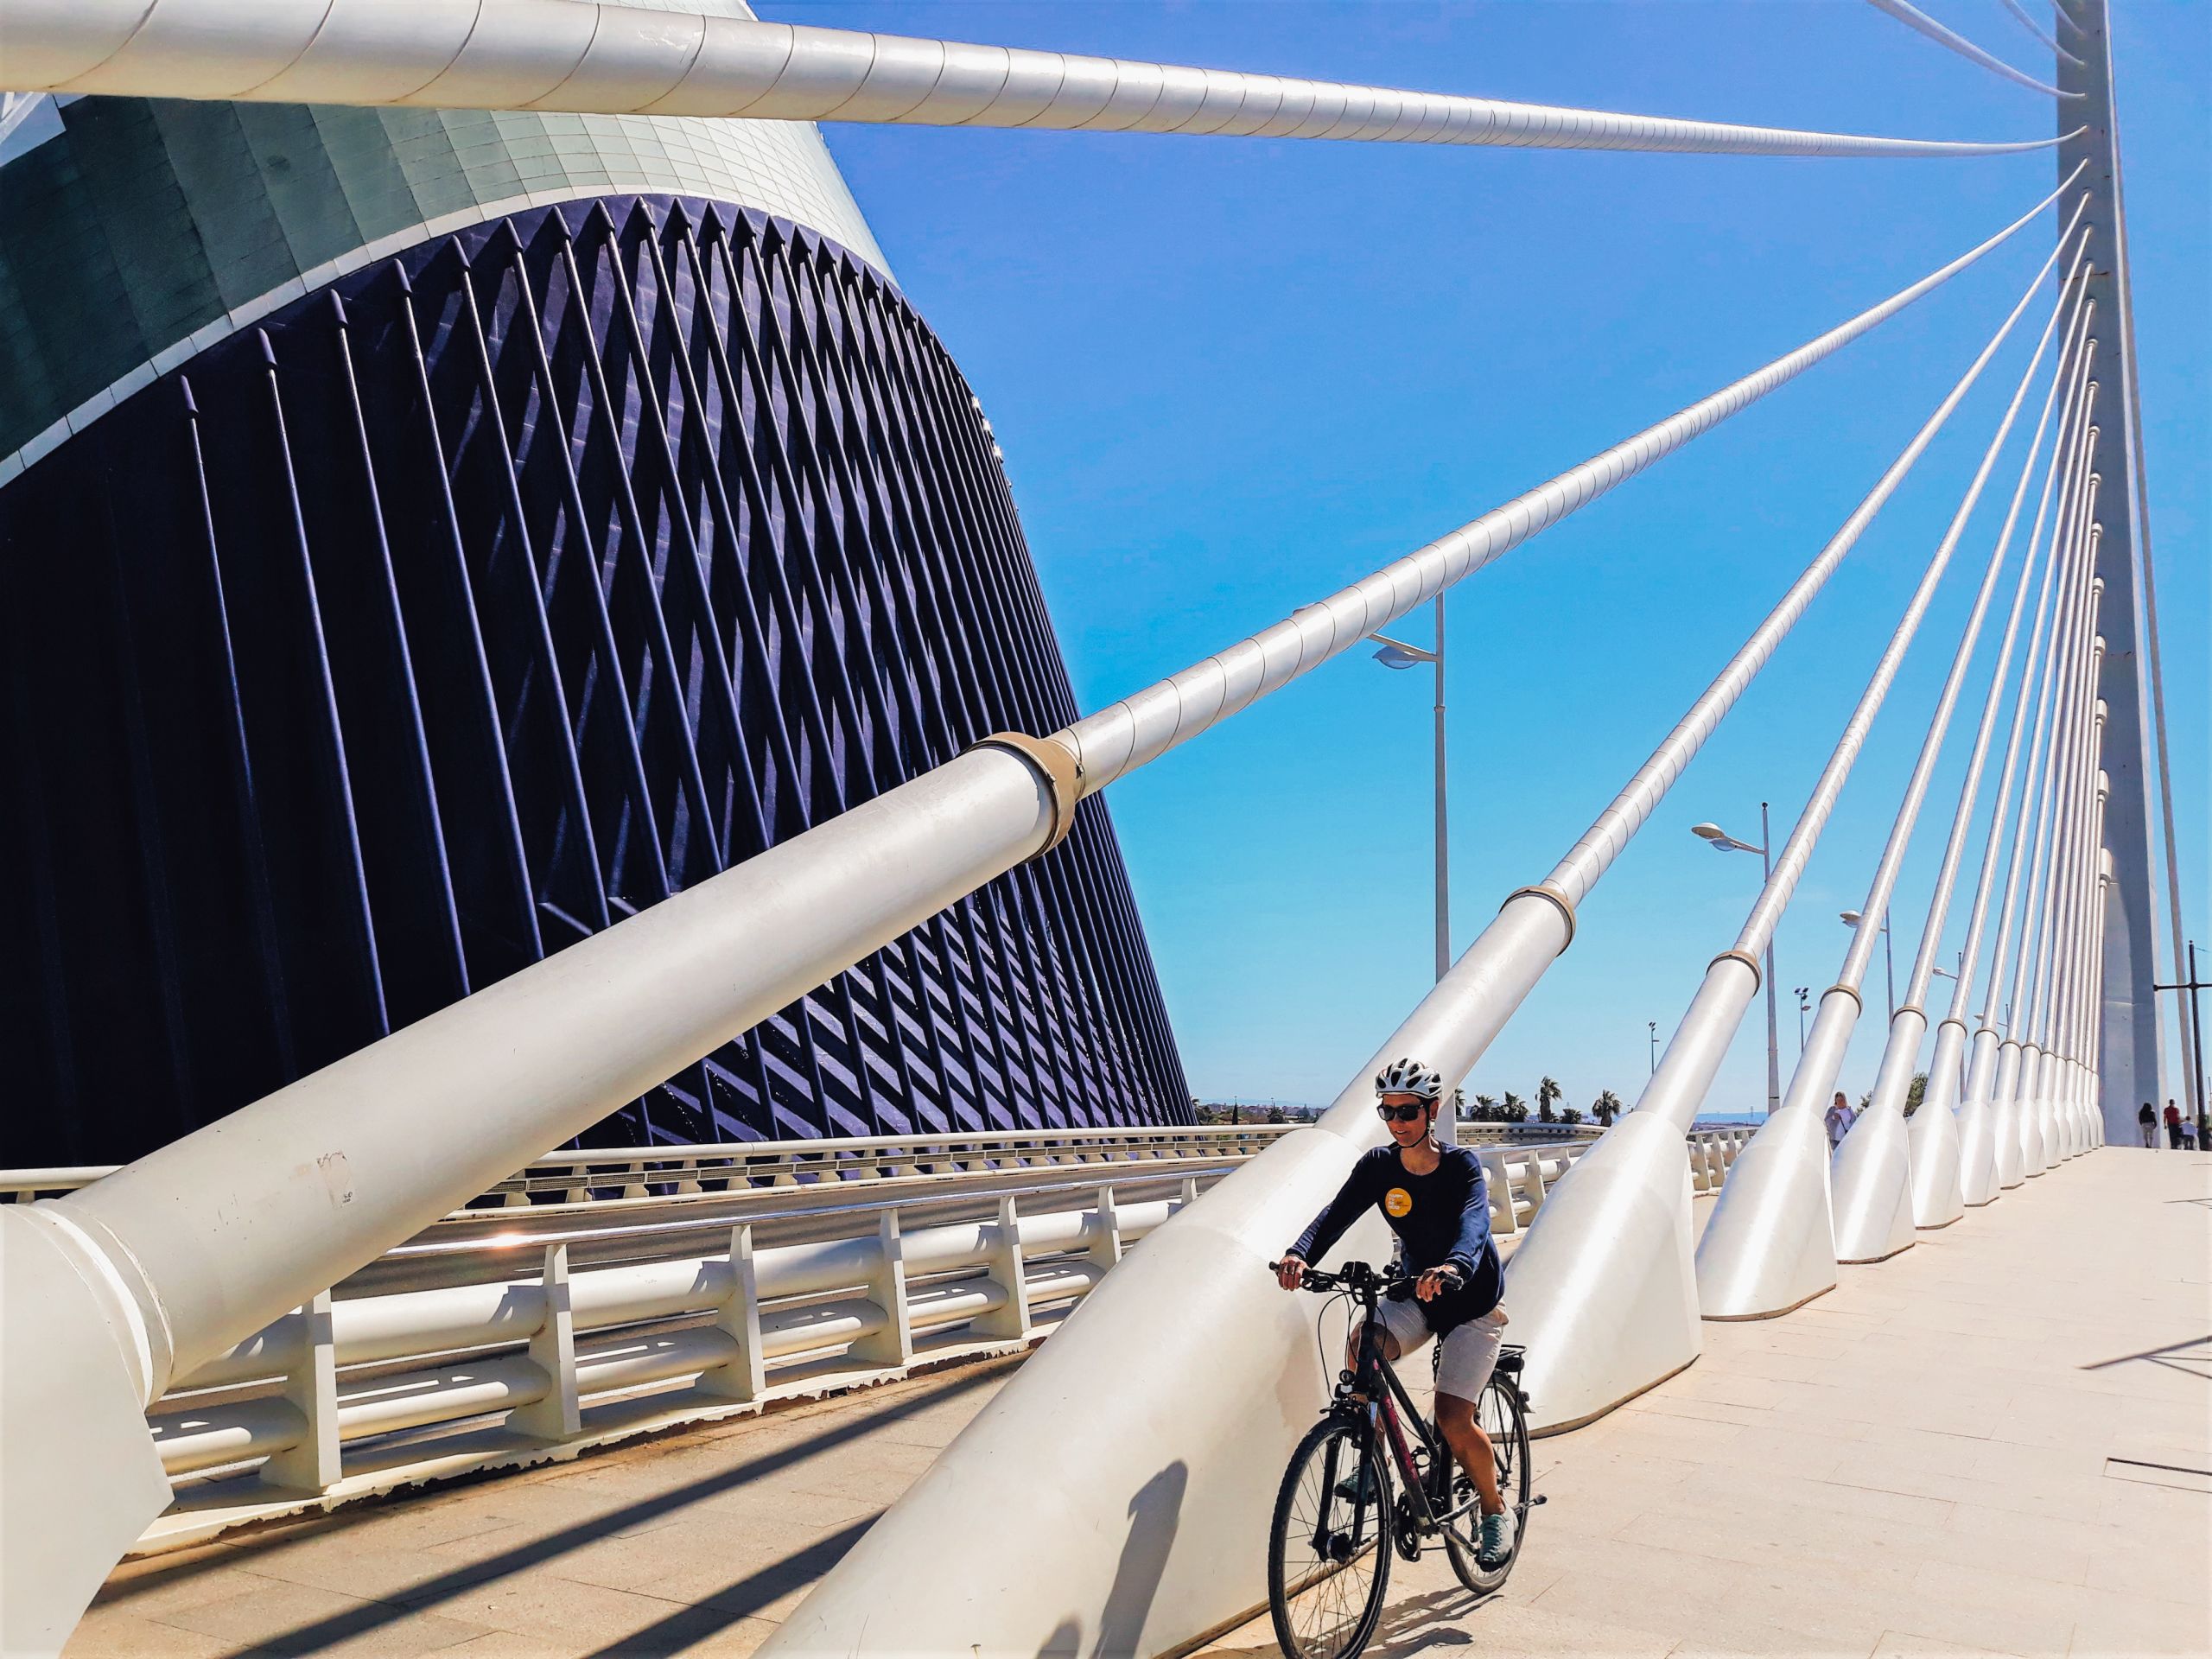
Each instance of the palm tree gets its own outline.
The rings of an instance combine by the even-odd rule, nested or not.
[[[1609,1127],[1623,1109],[1621,1101],[1613,1091],[1607,1090],[1601,1092],[1592,1104],[1592,1115],[1602,1126]]]
[[[1541,1078],[1535,1092],[1539,1108],[1539,1121],[1548,1123],[1558,1121],[1555,1108],[1556,1103],[1563,1096],[1563,1090],[1555,1079],[1547,1076]]]
[[[1502,1113],[1502,1121],[1516,1123],[1527,1122],[1528,1111],[1526,1103],[1514,1092],[1507,1090],[1503,1096]]]
[[[1496,1097],[1484,1094],[1477,1094],[1474,1097],[1476,1109],[1475,1122],[1498,1122],[1498,1103]]]

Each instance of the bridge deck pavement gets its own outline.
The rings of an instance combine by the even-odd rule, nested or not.
[[[2112,1149],[2056,1170],[1884,1265],[1845,1270],[1839,1289],[1782,1321],[1707,1325],[1699,1363],[1593,1427],[1537,1444],[1539,1486],[1548,1497],[1504,1593],[1474,1605],[1435,1557],[1396,1572],[1379,1656],[1461,1645],[1479,1655],[1910,1654],[2126,1655],[2212,1652],[2212,1156]],[[999,1362],[681,1434],[565,1465],[465,1484],[127,1566],[115,1575],[67,1651],[69,1659],[311,1652],[543,1659],[622,1654],[747,1655],[995,1392],[1014,1362]],[[1273,1653],[1264,1618],[1205,1649],[1214,1659]]]
[[[1704,1325],[1704,1352],[1691,1369],[1585,1430],[1535,1443],[1537,1490],[1548,1496],[1504,1592],[1481,1605],[1462,1592],[1440,1554],[1395,1567],[1378,1656],[1459,1646],[1488,1659],[1522,1655],[1688,1656],[1716,1652],[1855,1656],[2205,1654],[2212,1651],[2212,1156],[2110,1148],[2050,1172],[1885,1263],[1843,1269],[1837,1289],[1782,1320]],[[1265,1618],[1205,1649],[1211,1659],[1277,1654]]]

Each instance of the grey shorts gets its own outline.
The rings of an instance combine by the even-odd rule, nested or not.
[[[1436,1391],[1472,1402],[1478,1401],[1495,1367],[1508,1317],[1502,1305],[1487,1314],[1454,1327],[1443,1337],[1436,1371]],[[1378,1307],[1385,1328],[1396,1341],[1402,1358],[1417,1353],[1433,1336],[1418,1304],[1411,1299],[1400,1301],[1383,1300]]]

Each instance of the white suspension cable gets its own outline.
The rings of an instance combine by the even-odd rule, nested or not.
[[[2036,937],[2035,964],[2030,998],[2031,1044],[2046,1051],[2052,1050],[2060,1031],[2061,979],[2066,948],[2064,899],[2082,829],[2085,779],[2094,762],[2090,730],[2097,720],[2096,675],[2103,649],[2101,636],[2094,634],[2096,606],[2088,606],[2087,625],[2093,632],[2088,670],[2079,677],[2067,727],[2060,734],[2052,773],[2052,822],[2049,855],[2042,868]],[[2092,594],[2101,589],[2101,581],[2092,580]],[[2096,487],[2093,480],[2089,500],[2094,503]]]
[[[2017,0],[2002,0],[2002,3],[2038,41],[2066,61],[2078,67],[2087,67],[2085,61],[2061,45],[2054,36],[2045,32]]]
[[[1859,1000],[1856,994],[1868,968],[1897,880],[1993,594],[2008,536],[1999,538],[1973,604],[1897,815],[1892,823],[1839,975],[1838,988],[1849,993],[1855,1014]],[[2063,289],[2037,346],[1946,531],[1923,582],[1922,602],[1930,601],[1977,505],[2065,309]],[[2077,209],[2075,219],[2087,206],[2086,195]],[[1919,995],[1909,992],[1908,1002],[1918,1003]],[[1925,977],[1916,982],[1924,994]]]
[[[2002,861],[2007,822],[2030,702],[2050,673],[2050,654],[2045,648],[2045,628],[2062,555],[2056,536],[2051,537],[2042,561],[2043,575],[2018,691],[2013,699],[2005,759],[1992,803],[1980,873],[1968,919],[1947,1020],[1963,1024],[1970,1005],[1972,988],[1978,979],[1981,948],[1996,873]],[[2094,318],[2095,302],[2085,302],[2079,321],[2082,344],[2073,364],[2074,373],[2044,474],[2035,523],[2029,541],[2031,563],[2036,549],[2045,544],[2044,531],[2055,486],[2070,462],[2073,416],[2082,410],[2082,385],[2088,366],[2088,330]]]
[[[1717,958],[1639,1103],[1550,1195],[1509,1268],[1509,1290],[1530,1351],[1528,1383],[1546,1424],[1562,1427],[1584,1421],[1686,1365],[1698,1352],[1699,1275],[1689,1257],[1691,1224],[1681,1174],[1682,1137],[1759,982],[1756,954],[1734,950]],[[2011,314],[1869,495],[1617,799],[1542,885],[1519,890],[1386,1051],[1428,1054],[1441,1017],[1451,1020],[1446,1076],[1472,1062],[1540,976],[1542,953],[1560,950],[1570,937],[1575,902],[1643,822],[1991,360],[2060,257],[2057,245]],[[1338,1109],[1367,1113],[1367,1096],[1346,1096]]]
[[[1925,1162],[1929,1180],[1945,1169],[1941,1205],[1930,1204],[1929,1225],[1955,1218],[1958,1146],[1948,1112],[1929,1110],[1927,1097],[1909,1129],[1904,1114],[1910,1084],[1928,1021],[1923,1003],[1957,863],[2029,576],[2036,562],[2030,543],[1995,677],[1984,709],[1960,808],[1955,812],[1942,868],[1904,1002],[1891,1009],[1881,1061],[1866,1103],[1832,1156],[1829,1180],[1834,1259],[1853,1262],[1879,1261],[1914,1243],[1920,1208],[1913,1198],[1916,1166]],[[1834,1084],[1862,1006],[1858,989],[1974,656],[2056,396],[2066,381],[2071,330],[2061,349],[2000,533],[1996,538],[1855,929],[1840,983],[1826,995],[1783,1108],[1821,1101]],[[1955,543],[2005,442],[2062,318],[2080,313],[2078,278],[2089,240],[2086,228],[2044,334],[1944,538]]]
[[[2030,649],[2008,742],[2007,778],[1994,809],[1969,943],[1976,944],[1997,863],[2003,859],[2008,874],[1986,995],[1960,1087],[1955,1195],[1930,1171],[1914,1171],[1916,1223],[1924,1216],[1932,1225],[1967,1206],[1987,1204],[2021,1179],[2019,1135],[2011,1102],[2022,1052],[2012,1004],[2005,1002],[2006,1033],[2001,1043],[1993,1022],[2005,985],[2017,902],[2030,855],[2031,826],[2036,817],[2047,721],[2072,661],[2077,569],[2087,569],[2085,551],[2073,536],[2075,497],[2086,482],[2092,457],[2089,420],[2096,388],[2085,376],[2095,346],[2084,321],[2085,340],[2069,398],[2073,415],[2053,454],[2063,463],[2047,556],[2045,594],[2052,603],[2049,636]],[[2006,833],[2004,814],[2032,686],[2036,713],[2015,826]],[[1955,1001],[1953,1018],[1945,1022],[1938,1039],[1955,1046],[1962,1029],[1961,1002]],[[1945,1090],[1952,1085],[1938,1073],[1934,1086]],[[2044,600],[2038,599],[2037,632],[2042,630]]]
[[[1974,1097],[1965,1086],[1961,1061],[1968,1034],[1966,1018],[1979,970],[1994,879],[2007,845],[2006,829],[2029,708],[2051,673],[2052,657],[2045,644],[2064,552],[2058,535],[2044,536],[2057,489],[2059,516],[2066,515],[2061,475],[2070,478],[2077,419],[2084,411],[2083,388],[2089,364],[2089,330],[2096,308],[2084,283],[2070,330],[2063,377],[2054,377],[2053,391],[2064,390],[2028,548],[1977,746],[1977,754],[1985,754],[1988,732],[2003,702],[2012,645],[2030,576],[2039,563],[2042,573],[2018,690],[2014,696],[2004,761],[1990,807],[1988,828],[1948,1014],[1940,1026],[1924,1106],[1945,1109]],[[1940,1183],[1923,1192],[1916,1159],[1916,1215],[1949,1214],[1951,1205]],[[1971,816],[1971,798],[1963,794],[1955,837]],[[1929,932],[1941,934],[1931,916]]]
[[[1761,1128],[1738,1160],[1697,1245],[1696,1265],[1700,1306],[1708,1318],[1758,1317],[1781,1312],[1834,1283],[1836,1261],[1878,1259],[1912,1242],[1901,1076],[1890,1076],[1891,1098],[1878,1094],[1834,1160],[1835,1178],[1831,1195],[1831,1154],[1821,1116],[1863,1006],[1859,992],[2001,569],[1993,550],[1859,913],[1836,982],[1825,992],[1780,1109]],[[1748,925],[1770,930],[1789,895],[1777,885],[1808,860],[1921,626],[2067,309],[2063,288],[2007,405],[1796,828]],[[2044,268],[2047,273],[2064,252],[2086,196]],[[1918,1010],[1904,1012],[1918,1036]],[[1738,952],[1757,945],[1739,938]]]
[[[2078,165],[2056,190],[1993,238],[1919,282],[1782,358],[1351,586],[1201,662],[1081,720],[1060,735],[1079,756],[1084,793],[1094,792],[1135,766],[1145,764],[1389,626],[1455,583],[1802,372],[1988,251],[2059,198],[2082,174]]]
[[[2084,943],[2078,932],[2079,916],[2075,905],[2076,874],[2086,845],[2099,833],[2105,797],[2094,757],[2106,720],[2105,704],[2094,696],[2094,665],[2103,655],[2101,639],[2092,657],[2092,675],[2084,696],[2090,718],[2076,729],[2050,877],[2050,911],[2044,956],[2048,982],[2033,1087],[2023,1091],[2023,1162],[2046,1169],[2070,1156],[2075,1148],[2071,1107],[2072,998],[2077,987]]]
[[[2018,85],[2060,99],[2080,99],[2084,93],[2066,91],[2037,80],[1967,41],[1904,0],[1868,0],[1873,5],[1931,40]]]
[[[1757,963],[1864,733],[1865,724],[1897,668],[1894,638],[1862,702],[1733,948],[1716,958],[1631,1114],[1647,1111],[1667,1117],[1681,1133],[1688,1131],[1759,979]],[[1582,860],[1607,860],[1620,840],[1634,831],[1701,740],[1747,679],[1738,664],[1755,671],[1779,636],[1772,625],[1793,621],[1826,574],[1858,538],[1968,391],[2028,307],[2060,253],[2057,245],[1973,363],[1808,569],[1811,587],[1792,592],[1634,780],[1547,882],[1570,895]]]
[[[1936,882],[1904,989],[1904,1001],[1889,1014],[1889,1035],[1873,1084],[1873,1103],[1881,1109],[1903,1110],[1904,1094],[1920,1054],[1920,1040],[1927,1031],[1927,996],[1951,902],[1951,896],[1974,822],[1974,804],[1980,795],[1982,776],[2013,664],[2013,652],[2037,563],[2044,569],[2044,594],[2050,592],[2050,561],[2037,560],[2053,475],[2066,441],[2066,407],[2058,397],[2089,371],[2085,354],[2078,351],[2088,315],[2088,283],[2075,283],[2088,250],[2084,240],[2061,292],[2073,292],[2073,305],[2060,303],[2052,318],[2071,312],[2029,448],[2019,461],[2019,480],[2013,485],[2013,499],[2008,505],[1975,608],[1986,607],[2011,543],[2026,493],[2054,410],[2059,414],[2059,429],[2050,448],[2050,464],[2044,467],[2044,499],[2035,512],[2035,522],[2013,587],[2013,596],[1985,697],[1960,792]],[[1947,1114],[1955,1098],[1955,1065],[1965,1033],[1961,1024],[1940,1034],[1923,1105],[1943,1109],[1913,1119],[1913,1128],[1922,1140],[1930,1125],[1949,1122]],[[1915,1173],[1925,1159],[1938,1159],[1954,1166],[1948,1178],[1955,1182],[1955,1143],[1946,1148],[1925,1148],[1912,1154]],[[1980,619],[1971,622],[1953,667],[1953,677],[1962,675],[1980,627]],[[1972,980],[1967,949],[1960,949],[1959,983]],[[2037,605],[2037,632],[2042,630],[2042,606]],[[1838,1220],[1838,1249],[1843,1225]],[[2011,773],[2003,786],[2011,788]]]
[[[2098,782],[2103,774],[2098,762],[2098,746],[2093,734],[2082,745],[2075,782],[2077,820],[2065,871],[2065,891],[2062,897],[2061,967],[2055,1001],[2053,1048],[2069,1060],[2081,1060],[2079,1003],[2083,989],[2088,943],[2085,932],[2088,893],[2084,881],[2101,845],[2105,792]],[[2101,724],[2101,715],[2092,725],[2092,734]]]
[[[2090,574],[2081,607],[2077,638],[2083,661],[2063,687],[2063,719],[2055,723],[2035,854],[2031,864],[2031,909],[2022,933],[2021,987],[2024,997],[2016,1004],[2016,1018],[2029,1046],[2043,1048],[2048,1033],[2047,995],[2055,878],[2070,798],[2070,772],[2078,733],[2093,702],[2101,641],[2095,632],[2095,617],[2102,582]],[[2101,480],[2093,474],[2085,494],[2084,511],[2093,514]],[[2093,547],[2097,537],[2093,528],[2088,541]]]
[[[2050,658],[2039,691],[2003,900],[1989,986],[1978,1021],[1982,1030],[1994,1030],[1999,1002],[2012,1013],[2006,1020],[2006,1039],[2017,1039],[2024,1010],[2017,1007],[2020,964],[2025,942],[2015,935],[2016,918],[2024,932],[2025,922],[2017,911],[2033,855],[2033,824],[2039,813],[2047,748],[2045,739],[2051,709],[2067,683],[2079,628],[2077,595],[2087,589],[2087,571],[2076,572],[2082,550],[2073,536],[2072,511],[2069,506],[2053,530],[2056,545],[2064,550],[2065,573],[2062,582],[2058,612],[2049,644]],[[2078,427],[2068,491],[2086,487],[2087,470],[2092,461],[2094,428],[2088,423],[2099,389],[2093,380],[2083,388],[2084,410]]]
[[[1919,944],[1910,974],[1905,1004],[1921,1007],[1930,985],[1996,726],[2001,710],[2027,594],[2039,562],[2048,580],[2050,564],[2037,558],[2051,482],[2066,433],[2054,433],[2050,465],[2044,467],[2044,494],[2031,531],[1994,666]],[[2071,378],[2086,372],[2086,353],[2076,353],[2093,306],[2087,299],[2087,282],[2075,285],[2081,254],[2067,281],[2075,296],[2068,330],[2033,437],[2023,459],[2020,473],[1998,541],[1999,554],[2009,545],[2052,415],[2058,413],[2063,429],[2066,411],[2059,398]],[[1963,948],[1952,995],[1955,1007],[1966,995],[1972,972]]]
[[[2101,582],[2095,575],[2097,534],[2094,516],[2098,476],[2086,470],[2094,458],[2097,428],[2087,429],[2083,483],[2069,530],[2079,559],[2069,655],[2055,691],[2050,747],[2041,757],[2044,769],[2034,840],[2024,865],[2028,903],[2014,968],[2012,1031],[2000,1047],[1991,1103],[1999,1184],[2008,1186],[2043,1173],[2048,1164],[2041,1103],[2047,1091],[2046,1035],[2040,1008],[2044,968],[2048,951],[2048,901],[2068,798],[2067,751],[2081,713],[2092,701],[2103,646],[2094,630]]]
[[[451,3],[329,0],[299,5],[251,5],[227,0],[0,0],[0,76],[25,89],[156,97],[1236,136],[1565,149],[1780,156],[1929,156],[2008,153],[2050,147],[2063,139],[1986,143],[1834,134],[1602,111],[564,0],[452,0]]]

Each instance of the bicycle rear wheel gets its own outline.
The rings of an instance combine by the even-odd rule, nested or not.
[[[1268,1551],[1268,1600],[1275,1637],[1287,1659],[1353,1659],[1371,1638],[1382,1611],[1390,1567],[1391,1481],[1379,1446],[1367,1422],[1332,1417],[1316,1424],[1300,1441],[1285,1472],[1274,1509]]]
[[[1516,1521],[1515,1551],[1495,1568],[1484,1569],[1479,1560],[1480,1512],[1471,1502],[1472,1486],[1464,1471],[1456,1471],[1452,1501],[1460,1512],[1443,1527],[1447,1557],[1462,1585],[1476,1595],[1490,1595],[1503,1586],[1520,1554],[1531,1508],[1532,1483],[1530,1451],[1522,1400],[1516,1385],[1503,1376],[1492,1376],[1478,1403],[1478,1420],[1492,1446],[1500,1493]]]

